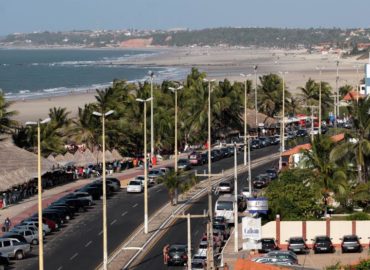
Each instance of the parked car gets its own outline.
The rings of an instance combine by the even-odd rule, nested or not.
[[[306,251],[309,251],[309,249],[306,243],[307,240],[306,240],[301,237],[292,237],[288,239],[290,240],[285,241],[288,243],[287,250],[295,253],[299,253],[303,254],[308,252]]]
[[[12,229],[10,232],[14,234],[14,233],[18,234],[22,236],[26,239],[27,243],[35,245],[39,244],[38,243],[38,232],[36,231],[37,232],[31,231],[33,230],[18,228],[20,229]],[[6,237],[6,234],[3,235]],[[0,251],[1,253],[1,249]]]
[[[297,132],[296,136],[299,137],[303,137],[308,136],[308,133],[306,129],[299,129]]]
[[[31,230],[33,233],[38,235],[38,227],[37,227],[33,225],[29,225],[17,224],[17,225],[13,227],[10,231],[21,230]],[[43,231],[43,236],[45,236],[45,231]]]
[[[231,193],[233,191],[234,187],[232,182],[230,181],[224,181],[220,183],[218,187],[218,191],[221,193]]]
[[[266,170],[266,174],[268,175],[271,180],[273,180],[277,178],[278,176],[276,169],[272,168]]]
[[[280,249],[276,243],[274,238],[261,238],[260,243],[261,241],[261,249],[258,250],[259,253],[267,253],[271,251],[278,250]]]
[[[261,140],[255,139],[251,141],[250,146],[251,144],[251,149],[258,149],[262,147],[262,145],[260,141]]]
[[[282,260],[288,260],[292,262],[294,264],[298,264],[298,258],[295,252],[289,251],[290,250],[285,251],[279,250],[275,250],[277,251],[271,251],[266,254],[265,257],[274,258],[276,258]]]
[[[161,170],[157,169],[153,169],[148,172],[148,180],[151,184],[155,184],[158,183],[159,178],[163,176],[164,175]]]
[[[120,190],[120,183],[119,185],[116,181],[112,181],[108,179],[106,179],[106,183],[108,187],[109,186],[111,191],[116,192]],[[99,183],[99,184],[101,183],[102,185],[102,179],[97,179],[99,180],[94,181],[94,183]]]
[[[208,152],[203,152],[205,153],[201,153],[201,156],[203,164],[207,164],[208,162]]]
[[[260,137],[259,140],[262,146],[262,147],[266,147],[271,145],[271,141],[270,141],[269,137]]]
[[[206,261],[205,259],[193,258],[191,264],[191,269],[194,270],[202,270],[206,269]]]
[[[312,239],[313,243],[313,249],[315,254],[320,253],[331,253],[335,252],[335,249],[330,238],[327,236],[316,236],[315,239]]]
[[[195,166],[198,165],[202,165],[204,164],[201,153],[199,152],[192,152],[188,157],[190,164]]]
[[[169,251],[168,266],[173,265],[186,265],[188,259],[187,256],[187,246],[183,244],[174,244],[169,247]]]
[[[36,227],[37,229],[38,227],[38,223],[39,225],[38,221],[24,220],[26,221],[23,221],[19,224],[26,225],[31,225]],[[50,233],[51,231],[51,229],[47,224],[43,223],[42,226],[44,232],[45,230],[45,233]]]
[[[143,186],[141,181],[135,180],[131,180],[127,186],[127,193],[139,193],[143,192]]]
[[[222,157],[221,153],[218,149],[214,149],[212,150],[211,151],[211,161],[214,162],[212,161],[217,161],[221,159],[222,159]]]
[[[5,232],[2,238],[14,238],[20,241],[20,242],[27,243],[27,241],[22,235],[15,233],[10,232],[6,232],[6,234]]]
[[[93,199],[91,195],[87,192],[81,191],[76,191],[74,192],[73,192],[65,196],[65,198],[72,198],[81,199],[79,198],[90,200],[92,204]]]
[[[47,218],[43,217],[42,219],[43,223],[48,225],[51,230],[52,231],[56,231],[58,228],[58,224],[57,224],[53,221]],[[31,217],[30,217],[23,221],[37,221],[38,223],[38,217],[33,216]]]
[[[189,170],[191,169],[191,165],[188,159],[179,159],[177,165],[179,170],[183,170],[184,171]]]
[[[13,238],[0,238],[0,251],[2,255],[10,258],[14,258],[20,260],[24,258],[30,253],[31,249],[31,248],[30,244],[21,242],[17,239]]]
[[[362,252],[362,246],[360,242],[361,237],[360,239],[357,235],[345,235],[344,237],[339,240],[342,240],[341,247],[342,253],[349,252]]]
[[[252,183],[253,183],[253,187],[257,189],[259,189],[263,188],[267,186],[268,182],[266,178],[259,175],[260,176],[258,176],[254,179]]]
[[[88,185],[76,190],[76,192],[82,191],[80,192],[85,192],[89,193],[92,197],[93,200],[99,200],[102,195],[102,188]]]
[[[70,210],[71,209],[67,206],[57,205],[50,205],[47,209],[54,210],[58,211],[65,215],[67,220],[69,220],[73,218],[74,216],[74,212]]]
[[[107,177],[106,179],[114,183],[118,186],[118,190],[117,191],[121,188],[121,183],[119,179],[112,177]]]

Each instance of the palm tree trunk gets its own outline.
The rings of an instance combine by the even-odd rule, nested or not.
[[[174,191],[174,205],[177,205],[178,203],[178,188],[175,188]]]
[[[362,183],[363,182],[362,177],[362,165],[360,164],[357,165],[358,169],[358,179],[359,183]]]

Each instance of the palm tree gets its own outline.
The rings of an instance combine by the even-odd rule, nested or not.
[[[367,158],[370,154],[370,119],[369,114],[370,104],[370,100],[365,100],[361,99],[358,103],[353,103],[352,106],[353,106],[352,110],[355,114],[353,120],[354,130],[346,135],[347,141],[337,146],[334,150],[332,154],[332,160],[337,161],[346,158],[347,160],[351,157],[353,157],[357,165],[358,177],[358,181],[360,184],[363,180],[368,181],[368,174],[367,167],[368,163]]]
[[[176,205],[178,200],[177,196],[178,194],[178,190],[180,186],[181,183],[178,176],[175,171],[171,171],[166,174],[166,175],[162,177],[162,181],[165,187],[167,188],[171,204],[172,205]]]
[[[17,121],[10,119],[19,113],[16,111],[9,111],[10,106],[14,103],[11,101],[7,101],[4,96],[3,92],[0,92],[0,134],[11,134],[16,126],[17,126]]]
[[[302,99],[306,101],[307,105],[314,105],[318,99],[319,84],[313,80],[314,79],[309,78],[304,87],[298,87],[298,88],[302,93],[301,92]]]
[[[339,93],[341,98],[342,98],[354,88],[350,85],[347,84],[339,88]]]
[[[59,108],[54,107],[49,109],[49,117],[50,117],[52,122],[54,123],[56,128],[66,128],[70,125],[71,121],[68,117],[70,113],[69,111],[68,113],[66,108],[57,107]]]
[[[323,135],[316,135],[312,143],[312,149],[303,151],[303,162],[308,168],[312,168],[316,177],[313,184],[317,185],[321,188],[321,193],[325,207],[325,212],[327,209],[327,198],[333,193],[341,194],[345,192],[347,185],[347,177],[346,172],[339,167],[332,161],[331,157],[331,153],[335,146],[334,142],[332,141],[330,137]]]

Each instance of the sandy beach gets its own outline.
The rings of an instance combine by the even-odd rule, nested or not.
[[[288,90],[294,94],[298,93],[297,87],[304,86],[305,82],[310,78],[319,81],[320,79],[319,72],[316,67],[322,67],[322,81],[329,82],[334,90],[336,86],[336,61],[339,60],[339,75],[338,86],[349,84],[355,86],[364,74],[364,70],[363,66],[368,60],[357,61],[355,58],[342,58],[338,59],[337,55],[331,54],[309,54],[304,50],[259,49],[243,48],[182,48],[158,49],[159,53],[145,58],[139,58],[131,59],[121,63],[135,65],[169,67],[181,67],[189,70],[194,67],[206,72],[210,78],[214,78],[220,80],[227,78],[231,81],[242,81],[240,73],[251,74],[250,79],[255,80],[253,66],[258,64],[257,75],[260,76],[264,74],[283,72],[288,72],[285,76],[286,83]],[[82,107],[87,103],[95,101],[95,90],[88,93],[75,93],[64,96],[20,101],[16,101],[11,107],[11,110],[16,110],[20,113],[14,118],[23,123],[27,121],[41,119],[47,117],[50,108],[55,107],[66,107],[73,117],[77,115],[78,107]],[[359,66],[357,74],[355,65]]]

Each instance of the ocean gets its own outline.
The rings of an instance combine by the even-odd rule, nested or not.
[[[161,52],[151,51],[128,50],[87,49],[0,49],[0,86],[7,99],[13,100],[38,98],[42,97],[66,95],[71,92],[77,92],[104,88],[109,87],[114,79],[120,79],[130,81],[142,81],[146,79],[149,71],[153,71],[156,75],[155,80],[159,82],[165,79],[172,80],[182,78],[186,75],[186,70],[170,67],[149,67],[124,64],[124,60],[149,56]]]

